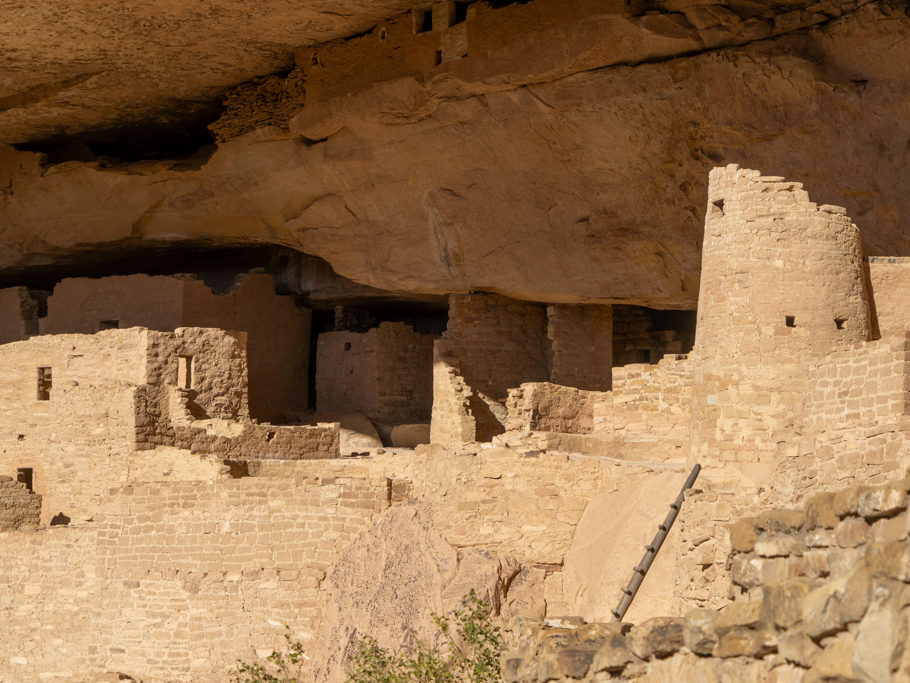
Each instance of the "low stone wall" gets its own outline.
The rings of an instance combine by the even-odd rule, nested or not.
[[[227,429],[233,428],[234,433],[223,433],[219,425],[199,426],[192,422],[190,426],[174,426],[175,445],[194,453],[215,455],[227,459],[324,459],[340,457],[340,424],[336,422],[314,425],[286,426],[263,425],[248,423],[228,423]]]
[[[692,609],[681,618],[655,618],[636,626],[625,624],[585,624],[579,620],[518,623],[513,636],[514,648],[503,658],[504,680],[508,683],[632,680],[687,682],[720,681],[878,681],[907,680],[910,675],[910,651],[906,647],[906,630],[910,617],[910,544],[907,514],[909,478],[877,487],[856,487],[812,497],[801,510],[774,510],[730,526],[732,580],[738,600],[721,610]]]
[[[41,496],[35,494],[24,485],[6,476],[0,476],[0,532],[13,531],[23,529],[33,529],[38,527],[40,519],[41,507]]]
[[[810,372],[808,390],[803,411],[806,416],[806,427],[819,430],[856,424],[869,425],[891,422],[908,413],[910,382],[910,333],[904,332],[871,342],[860,342],[847,349],[836,351],[828,355]]]
[[[584,434],[592,432],[594,421],[594,403],[602,396],[601,392],[592,392],[546,382],[542,383],[527,383],[509,391],[507,403],[508,416],[506,426],[507,430],[553,431],[575,434]]]
[[[252,660],[281,642],[285,623],[303,642],[311,638],[320,617],[319,589],[325,573],[351,540],[390,504],[390,484],[384,477],[245,478],[203,482],[156,482],[112,490],[101,513],[92,525],[0,534],[0,623],[16,625],[0,631],[0,681],[53,680],[67,681],[104,680],[102,676],[120,672],[148,681],[225,681],[237,658]]]

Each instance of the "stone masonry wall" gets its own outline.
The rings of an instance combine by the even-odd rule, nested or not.
[[[666,356],[657,365],[637,364],[613,369],[613,390],[605,392],[585,391],[548,383],[528,383],[509,392],[507,429],[517,438],[523,432],[534,432],[531,438],[539,448],[565,452],[576,452],[644,462],[658,462],[684,458],[689,437],[692,384],[691,365],[685,356]]]
[[[636,364],[613,368],[613,391],[602,395],[594,408],[594,431],[603,433],[634,432],[657,434],[668,434],[681,431],[687,431],[691,415],[692,375],[692,365],[687,356],[669,355],[653,365]]]
[[[0,476],[0,533],[8,531],[14,531],[22,529],[33,529],[38,527],[40,519],[41,505],[41,497],[28,490],[25,485],[16,481],[12,477]]]
[[[451,296],[447,332],[436,343],[435,362],[443,361],[455,369],[472,392],[469,398],[469,409],[474,420],[477,441],[489,441],[494,435],[503,432],[506,418],[505,402],[509,389],[530,381],[546,381],[549,377],[548,342],[546,336],[546,310],[543,305],[521,302],[493,295],[473,294]]]
[[[740,520],[729,527],[731,592],[738,599],[722,609],[692,609],[681,618],[654,618],[639,624],[586,624],[573,618],[547,624],[533,621],[518,622],[514,637],[514,649],[504,657],[504,680],[508,683],[631,680],[687,682],[722,681],[902,681],[910,677],[910,652],[905,648],[910,618],[910,549],[907,494],[910,480],[904,479],[876,487],[853,487],[811,497],[802,508],[770,510],[754,518]]]
[[[424,423],[429,421],[432,408],[433,347],[434,339],[431,335],[418,334],[407,325],[400,323],[382,323],[376,330],[377,340],[378,412],[375,417],[378,421],[391,424],[415,422]]]
[[[429,421],[432,402],[432,377],[433,337],[417,333],[406,324],[385,322],[365,333],[343,332],[327,332],[319,336],[316,367],[317,405],[319,412],[325,413],[357,411],[376,421],[392,424]]]
[[[109,331],[92,336],[66,335],[33,338],[0,346],[0,422],[8,427],[0,432],[0,474],[15,477],[18,468],[33,468],[35,492],[43,495],[42,523],[48,523],[51,516],[61,513],[74,518],[88,519],[96,513],[101,499],[116,481],[125,481],[127,456],[134,440],[134,395],[137,385],[144,380],[147,333],[139,329]],[[50,368],[50,383],[46,401],[38,398],[38,367]]]
[[[438,343],[434,349],[433,380],[433,398],[430,439],[431,443],[454,447],[476,440],[476,421],[470,407],[473,393],[457,370],[445,359],[439,357]]]
[[[779,443],[792,441],[799,419],[798,407],[808,388],[808,369],[831,352],[871,338],[870,308],[859,231],[840,207],[814,205],[800,184],[732,166],[712,170],[710,177],[694,360],[695,373],[691,462],[732,469],[758,483],[768,483],[774,473]]]
[[[694,321],[686,320],[684,325],[677,319],[675,327],[670,327],[668,321],[662,325],[656,324],[655,318],[665,313],[642,307],[626,305],[613,305],[613,366],[646,363],[657,363],[665,354],[685,354],[691,351],[694,340]],[[675,312],[674,319],[686,314],[691,316],[694,312]]]
[[[343,478],[265,479],[258,477],[207,482],[158,482],[114,489],[94,524],[79,528],[54,528],[36,532],[0,533],[0,620],[17,627],[0,631],[0,680],[43,680],[80,681],[109,672],[131,673],[148,681],[225,681],[237,657],[249,660],[280,642],[284,624],[290,625],[295,636],[307,641],[319,619],[318,592],[324,573],[350,540],[388,504],[388,483],[385,479]]]
[[[803,410],[808,428],[821,429],[859,425],[870,426],[894,421],[907,414],[910,401],[910,336],[905,330],[902,334],[883,338],[873,342],[860,342],[847,349],[836,351],[824,357],[817,367],[810,370],[808,390]]]
[[[600,396],[600,392],[587,391],[553,383],[544,382],[540,383],[526,383],[515,389],[510,390],[507,402],[508,417],[506,425],[507,430],[549,431],[576,434],[586,434],[592,431],[594,424],[594,405]]]
[[[605,391],[611,389],[613,358],[612,342],[613,330],[612,306],[576,305],[549,305],[547,309],[547,335],[551,345],[550,378],[551,383],[588,390]]]
[[[277,295],[270,275],[248,275],[241,278],[226,292],[217,294],[192,276],[151,276],[139,274],[96,279],[76,278],[62,280],[48,299],[48,315],[41,322],[41,333],[46,334],[79,333],[91,334],[108,325],[123,328],[140,326],[159,331],[173,331],[179,327],[208,327],[246,332],[249,381],[249,405],[254,418],[277,421],[306,409],[309,337],[311,313],[308,309],[297,306],[292,297]]]
[[[882,335],[899,334],[910,328],[910,277],[910,259],[903,257],[867,257],[868,268],[879,328]]]

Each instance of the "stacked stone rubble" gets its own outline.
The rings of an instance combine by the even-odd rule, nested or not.
[[[875,487],[854,487],[811,497],[801,509],[779,509],[733,523],[728,530],[730,547],[730,591],[736,599],[721,610],[693,608],[681,618],[653,618],[641,624],[586,624],[570,619],[546,623],[518,622],[514,649],[503,658],[504,679],[510,683],[622,680],[679,681],[769,680],[774,681],[896,681],[910,678],[910,649],[905,648],[910,627],[910,515],[907,508],[910,477]]]

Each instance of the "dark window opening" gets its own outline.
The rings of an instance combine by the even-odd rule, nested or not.
[[[344,351],[350,351],[351,349],[351,342],[345,342],[344,345]]]
[[[48,401],[50,398],[50,393],[52,386],[52,373],[50,367],[37,367],[37,400],[42,401]]]
[[[25,435],[23,434],[18,434],[17,436],[17,440],[20,441],[24,441],[25,439]]]
[[[796,327],[795,320],[795,316],[785,316],[785,320],[786,326],[790,328],[794,328]]]
[[[441,65],[442,61],[442,51],[438,49],[435,53],[434,60],[434,64],[437,66]]]
[[[228,475],[232,478],[242,478],[251,476],[249,472],[249,463],[246,461],[224,460],[223,462],[229,469]]]
[[[33,468],[17,468],[17,482],[24,484],[29,491],[34,491],[33,482],[34,484],[33,472]]]
[[[188,355],[182,355],[178,357],[178,376],[177,381],[178,387],[185,389],[191,389],[193,385],[193,357]]]
[[[713,202],[711,203],[718,209],[719,209],[722,215],[724,214],[724,199],[720,199]]]
[[[50,526],[68,525],[71,520],[71,518],[63,513],[60,512],[50,519]]]
[[[836,329],[841,330],[843,330],[845,326],[846,320],[845,318],[835,318],[834,320],[836,327]]]
[[[99,330],[119,329],[120,323],[119,319],[110,319],[108,320],[101,320],[99,323]]]
[[[432,19],[432,9],[415,10],[414,17],[414,33],[417,34],[424,33],[432,31],[433,26]]]
[[[469,3],[456,1],[454,4],[454,11],[452,17],[451,25],[453,26],[457,24],[462,23],[467,20],[467,12]]]
[[[651,363],[651,349],[637,349],[633,351],[634,363]]]

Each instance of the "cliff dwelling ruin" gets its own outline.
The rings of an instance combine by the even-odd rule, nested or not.
[[[147,683],[220,683],[233,677],[238,661],[265,662],[287,634],[308,653],[301,681],[343,683],[357,642],[367,636],[394,652],[441,640],[434,620],[474,590],[505,637],[496,675],[505,683],[636,681],[910,681],[910,174],[910,5],[904,0],[571,0],[371,0],[178,3],[142,1],[85,6],[53,0],[0,7],[0,541],[0,683],[136,681]]]

